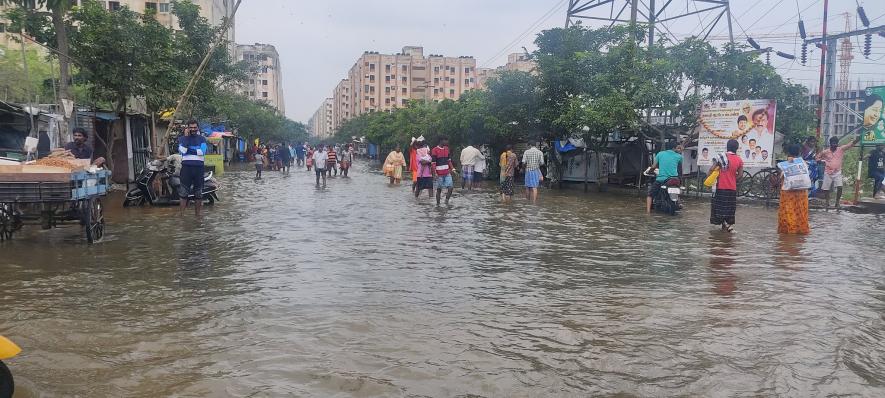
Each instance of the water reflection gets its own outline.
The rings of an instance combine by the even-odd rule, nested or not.
[[[542,191],[540,204],[500,203],[493,189],[455,195],[450,206],[437,207],[427,196],[415,200],[407,185],[389,188],[382,177],[356,168],[351,179],[330,178],[327,190],[315,191],[313,174],[297,170],[287,179],[270,172],[263,181],[254,181],[250,172],[225,175],[223,201],[195,225],[182,221],[176,209],[125,209],[109,205],[107,242],[90,248],[82,245],[73,230],[30,231],[10,243],[0,243],[0,332],[23,344],[24,354],[11,363],[19,379],[21,396],[587,396],[619,394],[649,396],[824,396],[832,394],[883,396],[885,290],[880,246],[861,242],[852,231],[865,231],[864,242],[883,241],[885,232],[874,216],[812,212],[813,234],[805,237],[776,234],[776,209],[740,206],[737,234],[725,234],[708,225],[709,204],[692,200],[680,216],[642,215],[642,197]]]
[[[734,294],[737,289],[738,278],[731,270],[734,266],[736,262],[736,255],[734,246],[735,236],[734,234],[713,229],[710,233],[708,244],[710,248],[710,254],[709,265],[711,269],[710,279],[716,293],[723,296],[730,296]]]

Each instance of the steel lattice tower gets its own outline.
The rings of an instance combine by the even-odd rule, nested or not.
[[[674,36],[665,26],[662,31],[663,23],[694,15],[702,15],[711,13],[716,16],[700,32],[704,34],[700,37],[705,40],[724,17],[727,23],[730,41],[734,42],[731,19],[729,0],[658,0],[664,3],[658,10],[655,0],[570,0],[567,12],[566,27],[576,24],[581,20],[593,20],[607,22],[612,26],[617,23],[637,23],[649,26],[649,43],[653,43],[656,31],[665,37],[669,35]],[[686,11],[663,17],[665,11],[675,9],[674,2],[684,5]],[[693,11],[689,11],[689,5],[696,7]],[[674,41],[679,40],[673,36]]]

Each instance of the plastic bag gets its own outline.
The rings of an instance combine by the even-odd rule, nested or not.
[[[716,169],[710,173],[704,181],[704,185],[707,187],[713,187],[716,183],[720,174],[720,170]]]

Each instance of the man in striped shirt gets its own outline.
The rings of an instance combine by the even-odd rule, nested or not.
[[[531,148],[524,152],[522,160],[525,168],[525,176],[526,198],[533,202],[537,202],[539,187],[541,181],[543,181],[543,176],[540,170],[540,166],[544,164],[543,154],[537,147],[537,145],[532,145]]]
[[[448,204],[453,192],[454,186],[452,176],[453,164],[451,160],[447,137],[442,137],[436,147],[431,150],[432,165],[436,176],[436,196],[437,206],[441,205],[440,204],[442,188],[446,188],[446,193],[445,204]]]

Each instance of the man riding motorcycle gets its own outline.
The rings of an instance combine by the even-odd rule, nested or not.
[[[647,214],[651,213],[654,198],[663,184],[668,180],[672,178],[678,178],[681,176],[682,152],[682,146],[677,146],[676,141],[670,141],[665,144],[665,150],[657,153],[654,158],[654,161],[647,171],[658,169],[657,176],[654,183],[649,184],[647,199]]]

